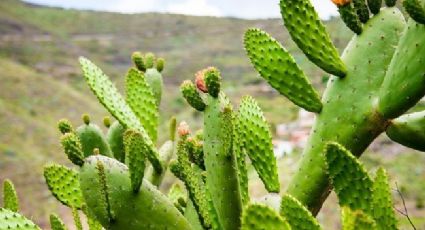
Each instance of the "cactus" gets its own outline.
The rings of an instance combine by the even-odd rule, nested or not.
[[[3,184],[3,201],[4,208],[14,212],[17,212],[19,209],[19,202],[17,194],[13,184],[10,180],[5,180]]]
[[[381,230],[386,229],[397,229],[397,222],[395,218],[389,185],[388,184],[388,178],[383,168],[378,169],[375,179],[373,180],[355,156],[338,143],[329,142],[326,146],[325,155],[329,176],[334,187],[339,200],[339,204],[342,206],[344,229],[375,229]],[[360,228],[359,226],[365,226],[366,224],[371,228]],[[350,227],[348,226],[359,225],[357,228]]]
[[[267,203],[263,204],[252,202],[248,191],[247,156],[271,197],[278,196],[281,188],[276,161],[273,154],[270,127],[254,98],[247,96],[243,98],[238,108],[234,108],[224,92],[220,70],[212,66],[196,73],[195,82],[183,81],[180,90],[188,104],[203,115],[203,131],[192,135],[188,124],[181,122],[176,134],[176,119],[171,118],[169,140],[162,144],[158,143],[159,108],[163,85],[161,72],[164,68],[164,60],[150,53],[133,52],[132,59],[136,67],[126,73],[126,97],[122,96],[103,71],[86,58],[80,58],[84,76],[91,90],[116,120],[103,119],[108,131],[106,135],[87,115],[82,116],[84,124],[76,129],[66,120],[59,121],[58,128],[62,134],[61,143],[65,153],[76,169],[54,164],[45,165],[44,174],[46,182],[54,197],[72,210],[76,229],[82,229],[80,211],[85,214],[90,229],[153,229],[199,230],[322,229],[314,217],[333,187],[342,207],[343,229],[397,229],[385,170],[379,168],[373,180],[357,158],[377,136],[384,132],[394,141],[419,150],[424,150],[423,112],[402,115],[425,94],[424,74],[425,68],[417,52],[423,50],[425,27],[421,24],[416,2],[411,0],[408,11],[411,16],[407,26],[402,15],[391,0],[386,1],[388,8],[380,9],[381,1],[346,0],[336,1],[345,22],[356,34],[340,57],[329,36],[309,0],[282,0],[280,6],[284,22],[294,41],[310,60],[327,72],[333,74],[321,99],[307,77],[287,50],[267,33],[258,29],[249,29],[244,37],[245,48],[256,70],[281,94],[297,105],[316,114],[316,120],[297,172],[280,199],[272,199],[280,205]],[[17,197],[11,182],[5,182],[5,208],[0,209],[0,228],[13,229],[40,229],[18,213]],[[185,190],[175,184],[167,196],[158,190],[168,166],[173,174],[184,183]],[[51,229],[67,229],[59,217],[51,214]],[[175,151],[178,159],[172,160]],[[370,17],[369,8],[374,15]]]
[[[316,92],[304,74],[290,55],[278,42],[265,32],[255,29],[249,29],[245,35],[244,42],[246,51],[254,67],[267,82],[294,103],[306,110],[316,113],[316,120],[299,164],[299,168],[289,184],[286,192],[293,196],[306,206],[313,214],[317,214],[332,187],[328,176],[323,152],[327,142],[337,142],[359,157],[376,137],[385,131],[395,141],[412,148],[422,150],[424,141],[421,114],[403,115],[406,111],[417,103],[425,94],[424,74],[425,68],[421,54],[425,52],[425,26],[411,13],[412,18],[406,23],[404,17],[394,5],[395,1],[385,1],[388,7],[380,9],[381,1],[371,0],[368,7],[373,13],[373,17],[366,16],[365,1],[336,0],[332,1],[339,6],[341,15],[348,26],[356,32],[340,58],[330,40],[325,28],[320,22],[309,0],[281,0],[281,12],[284,23],[294,41],[310,60],[325,71],[335,75],[330,78],[321,100],[312,92]],[[364,187],[372,186],[371,179]],[[415,7],[421,7],[422,0]]]

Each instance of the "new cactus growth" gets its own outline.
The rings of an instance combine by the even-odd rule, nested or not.
[[[350,20],[357,23],[363,21],[362,30],[356,32],[340,58],[320,21],[309,0],[281,0],[281,12],[285,25],[294,41],[310,60],[325,71],[334,74],[329,80],[322,98],[318,99],[314,89],[288,52],[274,39],[266,33],[257,29],[250,29],[246,32],[244,42],[247,53],[253,65],[264,79],[272,86],[294,103],[307,110],[316,113],[316,119],[297,171],[288,186],[287,192],[304,204],[316,215],[332,187],[328,176],[323,152],[327,143],[331,141],[337,142],[359,157],[373,140],[383,132],[387,132],[392,139],[402,144],[423,151],[423,117],[414,114],[401,116],[425,95],[425,67],[422,55],[425,51],[425,26],[412,17],[406,24],[404,17],[394,5],[396,1],[385,1],[388,7],[378,10],[381,4],[379,0],[368,5],[374,15],[367,20],[363,1],[333,1],[339,6],[352,5]],[[372,183],[365,183],[364,187],[371,187]],[[364,206],[364,212],[369,212]],[[356,6],[356,2],[363,2]],[[415,136],[410,138],[405,135]]]

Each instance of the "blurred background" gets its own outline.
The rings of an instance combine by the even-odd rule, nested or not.
[[[164,72],[165,87],[161,109],[160,144],[167,136],[167,120],[174,114],[179,121],[186,120],[194,130],[201,128],[201,114],[188,106],[180,95],[178,87],[183,80],[192,79],[195,72],[207,66],[217,66],[222,72],[224,89],[236,106],[241,97],[248,94],[254,96],[262,108],[274,134],[275,155],[278,159],[280,179],[284,188],[294,171],[314,118],[312,114],[300,110],[273,90],[255,72],[245,54],[242,43],[242,35],[249,26],[262,28],[283,43],[310,78],[315,87],[322,91],[329,76],[308,61],[291,40],[279,16],[278,0],[255,1],[169,0],[116,1],[62,0],[0,0],[0,180],[11,178],[17,187],[23,213],[45,229],[48,229],[48,215],[52,212],[59,213],[67,222],[72,223],[70,212],[50,195],[42,175],[43,165],[52,161],[70,165],[59,145],[59,134],[55,123],[61,118],[68,118],[77,126],[83,123],[80,118],[82,113],[90,113],[93,122],[101,125],[103,117],[108,114],[87,87],[80,71],[77,58],[82,55],[95,62],[115,83],[122,93],[125,72],[131,65],[130,55],[133,51],[152,52],[167,60]],[[397,145],[382,134],[369,148],[362,158],[369,170],[375,170],[377,165],[382,165],[388,170],[391,177],[391,186],[396,190],[396,184],[406,200],[406,206],[410,217],[418,229],[425,229],[425,154]],[[342,51],[352,35],[339,19],[332,4],[313,0],[337,47]],[[339,210],[336,197],[332,194],[318,217],[326,229],[339,229]],[[266,193],[254,170],[250,170],[250,190],[253,197],[259,198]],[[397,214],[403,229],[412,229],[404,215]],[[394,190],[393,195],[397,209],[404,209],[399,194]],[[175,179],[170,174],[161,190],[166,191]],[[421,102],[413,109],[422,111],[425,107],[425,102]]]

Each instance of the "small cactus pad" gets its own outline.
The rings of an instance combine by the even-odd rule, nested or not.
[[[138,52],[133,52],[132,56],[131,57],[131,58],[133,62],[137,68],[139,70],[143,72],[146,71],[146,67],[144,62],[142,53],[141,53],[137,51]]]
[[[354,8],[356,11],[360,21],[363,23],[366,23],[369,19],[369,12],[368,7],[365,0],[352,0],[352,1]]]
[[[378,230],[375,222],[371,217],[360,210],[356,210],[354,211],[347,207],[342,207],[342,230]]]
[[[274,156],[272,141],[272,137],[269,126],[260,108],[255,100],[249,96],[245,96],[242,100],[237,117],[238,127],[239,125],[237,132],[239,132],[240,140],[259,176],[265,185],[266,189],[270,192],[279,192],[280,188],[279,177],[278,178],[276,159]]]
[[[425,52],[425,25],[418,24],[414,20],[410,19],[402,34],[394,55],[387,70],[383,84],[379,92],[379,98],[378,110],[384,117],[390,119],[395,118],[403,114],[418,102],[422,98],[425,93],[425,63],[424,65],[425,59],[423,55]]]
[[[395,5],[397,1],[398,0],[385,0],[385,2],[386,6],[391,7],[395,6]]]
[[[331,181],[339,200],[340,206],[346,206],[354,210],[361,210],[368,214],[372,214],[372,195],[373,183],[371,179],[361,163],[346,149],[342,145],[332,142],[326,145],[325,150],[325,155],[327,166],[327,170]]]
[[[285,96],[294,103],[307,110],[313,112],[320,112],[322,105],[318,94],[302,71],[298,66],[292,56],[274,39],[265,32],[258,29],[249,29],[245,34],[244,40],[245,48],[250,59],[255,68],[268,83],[280,93]]]
[[[250,204],[244,209],[242,217],[242,225],[241,230],[289,230],[291,229],[286,221],[276,212],[271,208],[265,205],[261,204]]]
[[[134,193],[131,184],[130,175],[127,166],[114,159],[98,155],[87,158],[85,163],[80,171],[80,183],[84,198],[89,209],[105,229],[116,230],[138,230],[142,229],[159,230],[167,229],[182,230],[191,229],[189,224],[183,216],[165,196],[153,186],[148,181],[144,180],[140,189],[139,193]]]
[[[109,146],[107,142],[104,134],[100,128],[100,127],[95,124],[91,123],[85,123],[76,129],[76,133],[78,136],[79,141],[81,142],[82,150],[84,154],[84,157],[88,157],[88,156],[92,155],[95,149],[98,149],[100,154],[107,156],[112,156],[112,154]]]
[[[31,221],[26,218],[20,214],[4,208],[0,208],[0,229],[9,230],[41,230],[41,228],[40,228]]]
[[[81,208],[83,204],[83,199],[82,194],[80,188],[79,180],[79,176],[78,172],[61,165],[53,164],[49,164],[44,167],[44,176],[49,189],[52,193],[60,202],[69,207]]]
[[[156,62],[156,68],[158,72],[162,72],[164,68],[165,62],[164,58],[158,58]]]
[[[382,0],[367,0],[367,4],[371,12],[376,15],[377,14],[379,13],[382,3]]]
[[[137,117],[119,93],[117,89],[109,79],[102,71],[102,70],[95,65],[90,61],[84,57],[80,57],[80,63],[82,67],[85,79],[93,92],[99,100],[105,107],[121,124],[127,128],[131,128],[136,129],[143,134],[143,137],[148,145],[150,149],[149,151],[154,153],[157,152],[153,143],[149,136]]]
[[[205,110],[206,105],[201,97],[199,92],[197,90],[195,85],[191,81],[187,80],[181,84],[180,89],[181,93],[188,103],[190,105],[195,109],[199,111],[201,111]]]
[[[51,214],[49,220],[50,218],[50,225],[52,230],[67,230],[67,228],[63,222],[60,218],[60,217],[55,214]]]
[[[126,78],[126,100],[128,104],[136,115],[153,142],[155,142],[157,138],[157,129],[159,116],[158,113],[158,108],[155,97],[151,88],[146,81],[144,75],[139,71],[132,67],[128,72]]]
[[[376,175],[373,184],[373,217],[376,222],[377,226],[379,230],[397,230],[397,222],[393,208],[393,203],[391,197],[391,191],[388,182],[388,177],[386,172],[384,168],[379,168],[376,173]]]
[[[125,128],[117,121],[115,121],[109,128],[106,137],[108,143],[114,156],[114,158],[124,163],[125,159],[124,145],[123,141],[123,137],[125,130]]]
[[[425,111],[421,111],[423,112],[418,112],[410,114],[404,115],[398,118],[391,121],[385,133],[394,141],[411,148],[422,151],[425,151]]]
[[[403,5],[406,11],[412,19],[421,24],[425,24],[425,9],[422,3],[418,0],[404,0],[403,3]]]
[[[67,119],[63,119],[59,120],[57,125],[59,130],[62,134],[68,133],[73,131],[73,128],[71,122]]]
[[[319,230],[322,228],[317,221],[312,215],[300,202],[288,194],[286,194],[282,197],[280,214],[287,220],[292,229],[303,230]]]
[[[208,67],[204,72],[204,76],[206,86],[209,94],[213,97],[218,97],[220,91],[221,83],[221,77],[220,73],[218,69],[214,67]]]
[[[161,73],[156,69],[154,68],[149,68],[151,69],[147,69],[144,75],[146,80],[146,81],[150,87],[153,93],[155,98],[155,102],[158,107],[159,107],[161,100],[162,96],[163,80]]]
[[[69,160],[76,165],[81,166],[84,162],[84,156],[85,158],[82,148],[81,143],[78,136],[73,132],[68,132],[70,133],[65,133],[61,138],[61,144]]]
[[[13,184],[10,180],[6,179],[3,184],[3,204],[4,208],[8,209],[13,212],[18,212],[19,208],[19,202],[17,194],[15,188]]]
[[[126,157],[125,160],[126,164],[128,167],[130,175],[131,183],[132,188],[135,193],[139,192],[140,187],[143,180],[146,165],[145,160],[146,146],[140,134],[135,131],[131,130],[127,130],[124,135],[124,141]]]
[[[155,59],[155,55],[153,53],[149,52],[144,55],[144,62],[147,70],[148,69],[153,68],[154,66]]]
[[[362,33],[362,25],[351,2],[348,2],[350,3],[340,6],[338,6],[338,10],[340,14],[341,18],[348,28],[358,35]]]
[[[327,72],[340,77],[344,77],[347,71],[345,65],[340,58],[337,50],[333,44],[328,33],[327,32],[325,27],[322,23],[310,0],[281,0],[280,5],[282,17],[284,21],[285,26],[288,30],[292,38],[298,46],[311,61]]]

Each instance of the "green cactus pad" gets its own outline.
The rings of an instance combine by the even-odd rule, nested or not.
[[[59,130],[62,134],[68,133],[73,131],[73,129],[72,125],[70,121],[66,119],[62,119],[60,120],[59,120],[57,125]]]
[[[146,70],[146,67],[144,62],[142,53],[138,52],[133,52],[132,56],[131,57],[131,58],[133,62],[137,68],[139,70],[143,72],[147,71]]]
[[[61,138],[61,144],[69,160],[76,165],[81,166],[84,162],[84,158],[85,158],[79,137],[73,132],[68,132],[70,133],[65,133]]]
[[[126,165],[127,165],[129,170],[131,182],[131,186],[134,192],[138,194],[142,181],[143,181],[144,173],[146,165],[145,160],[146,146],[140,133],[133,130],[127,130],[124,135],[124,141],[126,157],[125,158]]]
[[[242,211],[242,202],[238,182],[238,175],[236,169],[236,157],[232,149],[233,121],[232,123],[233,115],[229,103],[224,94],[220,94],[218,99],[208,95],[208,105],[204,112],[204,143],[203,147],[204,151],[206,172],[206,180],[207,188],[211,196],[212,202],[218,216],[219,222],[224,229],[236,229],[240,228],[240,218]]]
[[[162,75],[158,70],[154,68],[149,68],[151,69],[147,69],[144,75],[146,80],[146,81],[152,90],[153,93],[156,100],[155,101],[158,108],[161,102],[162,94],[163,83],[163,79]]]
[[[119,160],[120,162],[124,163],[125,159],[125,155],[123,137],[125,130],[125,128],[117,121],[115,121],[109,128],[106,137],[108,143],[113,153],[115,159]]]
[[[90,124],[84,124],[79,127],[76,129],[76,133],[81,144],[82,150],[84,154],[84,158],[94,154],[93,153],[94,149],[98,149],[100,154],[107,156],[112,156],[112,154],[111,150],[101,129],[96,125],[92,123],[88,123]],[[76,141],[76,139],[73,140]]]
[[[244,209],[242,217],[242,225],[241,230],[289,230],[291,229],[289,225],[282,217],[271,208],[265,205],[261,204],[250,204]]]
[[[321,228],[318,222],[306,208],[297,200],[289,194],[286,194],[282,197],[280,214],[287,220],[292,229],[303,230],[320,230]]]
[[[354,211],[347,207],[342,207],[342,229],[345,230],[377,230],[377,227],[375,222],[371,217],[360,210],[356,210]]]
[[[87,158],[85,163],[80,171],[80,183],[86,203],[89,209],[105,229],[116,230],[138,230],[143,229],[160,230],[167,229],[184,230],[191,229],[190,225],[181,214],[166,197],[146,180],[143,181],[140,191],[136,194],[132,191],[130,177],[128,169],[125,165],[116,160],[99,155]],[[105,200],[105,194],[107,198],[107,207],[113,219],[109,219],[103,204]]]
[[[3,204],[4,208],[8,209],[13,212],[18,212],[19,208],[19,201],[14,185],[10,180],[6,179],[3,183]]]
[[[367,0],[367,4],[371,12],[376,15],[377,14],[379,13],[382,3],[382,0]]]
[[[153,68],[154,66],[155,59],[155,55],[153,53],[149,52],[144,55],[144,62],[147,70],[148,69]]]
[[[292,38],[298,46],[311,61],[324,70],[329,73],[343,78],[347,72],[345,65],[340,58],[337,50],[331,41],[330,37],[316,12],[313,7],[310,0],[280,0],[280,6],[281,12],[284,23]]]
[[[404,115],[398,118],[391,121],[385,133],[394,141],[411,148],[422,151],[425,151],[425,111],[421,111],[423,112],[418,112],[410,114]]]
[[[165,63],[165,60],[162,58],[158,58],[156,62],[156,67],[157,71],[161,73],[163,71]]]
[[[20,214],[4,208],[0,208],[0,229],[9,230],[41,230],[41,228],[40,228],[31,221],[26,218]]]
[[[260,108],[255,100],[249,96],[245,96],[242,100],[237,117],[239,137],[245,150],[263,183],[269,192],[280,192],[280,187],[279,178],[278,176],[276,158],[274,156],[272,141],[272,137],[269,126]]]
[[[420,100],[425,94],[425,67],[423,54],[425,53],[425,25],[418,24],[414,20],[410,19],[401,37],[394,55],[386,73],[385,79],[379,93],[380,98],[378,106],[379,112],[383,114],[384,117],[390,119],[395,118],[403,114]]]
[[[53,164],[49,164],[44,167],[44,176],[49,189],[52,193],[60,202],[69,207],[81,208],[83,204],[83,199],[82,194],[80,189],[79,176],[78,172],[74,170],[61,165]]]
[[[159,120],[158,109],[158,105],[152,89],[148,84],[146,80],[144,75],[139,71],[133,68],[128,71],[126,78],[126,100],[128,104],[139,119],[140,122],[143,126],[147,132],[153,142],[155,142],[157,138],[157,128]]]
[[[385,0],[385,2],[386,6],[391,7],[395,6],[395,5],[397,1],[398,0]]]
[[[60,218],[60,217],[55,214],[51,214],[49,220],[50,218],[50,225],[52,230],[67,230],[67,228],[63,222]]]
[[[379,230],[397,230],[397,222],[393,208],[393,204],[391,196],[391,191],[390,187],[388,183],[388,177],[386,172],[384,168],[379,168],[376,173],[376,175],[373,184],[373,217],[376,222],[377,226]]]
[[[360,21],[363,23],[366,23],[369,19],[369,12],[368,7],[365,0],[352,0],[352,1],[354,8],[356,11]]]
[[[371,179],[361,163],[346,149],[340,144],[331,142],[326,145],[325,154],[328,174],[339,200],[339,204],[350,208],[353,210],[361,210],[368,214],[372,214],[373,209],[372,206],[372,197],[373,183]]]
[[[412,19],[421,24],[425,24],[425,9],[422,3],[418,0],[404,0],[403,3],[403,5],[406,11]]]
[[[187,149],[189,156],[190,161],[195,164],[200,168],[203,170],[205,170],[204,158],[203,147],[202,143],[197,140],[194,138],[188,138],[187,143]]]
[[[180,89],[181,93],[188,103],[190,105],[195,109],[199,111],[201,111],[205,110],[206,105],[200,95],[196,88],[196,86],[191,81],[187,80],[181,84]]]
[[[357,14],[356,13],[352,3],[349,3],[338,7],[338,10],[340,14],[341,18],[348,28],[358,35],[362,33],[362,25]]]
[[[292,56],[274,39],[265,32],[258,29],[249,29],[245,34],[244,40],[245,48],[250,59],[255,68],[268,83],[280,93],[285,96],[294,103],[307,110],[319,113],[322,107],[322,104],[318,95],[307,78],[298,66]]]
[[[209,94],[213,97],[218,97],[220,91],[221,83],[221,76],[219,70],[213,67],[209,67],[211,68],[206,69],[204,73],[205,79],[205,83]]]
[[[142,134],[145,141],[149,147],[149,151],[151,155],[157,154],[154,144],[144,128],[137,117],[131,109],[126,103],[116,88],[106,75],[102,71],[102,70],[95,65],[90,61],[84,57],[80,57],[80,63],[82,67],[85,79],[93,92],[99,100],[105,107],[124,127],[129,128],[136,129]],[[161,167],[157,168],[160,165],[155,165],[155,169],[160,172],[162,169]]]

